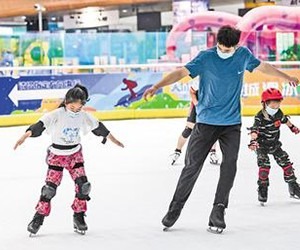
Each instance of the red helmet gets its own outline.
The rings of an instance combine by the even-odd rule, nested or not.
[[[269,88],[264,91],[263,92],[261,97],[261,101],[264,102],[271,100],[283,100],[283,97],[281,93],[278,89],[273,88]]]

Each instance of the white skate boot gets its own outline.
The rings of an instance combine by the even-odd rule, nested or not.
[[[210,163],[214,165],[220,165],[220,160],[218,156],[219,155],[217,155],[215,150],[211,150],[210,153],[209,158],[210,156]]]
[[[175,150],[175,151],[172,155],[171,153],[172,161],[171,165],[175,165],[173,164],[177,161],[181,154],[181,151]]]

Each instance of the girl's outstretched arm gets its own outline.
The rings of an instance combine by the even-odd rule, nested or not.
[[[119,140],[117,140],[110,132],[109,135],[106,137],[109,139],[118,146],[120,146],[120,147],[124,148],[123,142],[122,144]]]
[[[16,150],[18,146],[19,146],[24,143],[25,140],[32,135],[32,132],[29,130],[25,132],[26,133],[22,135],[16,143],[14,147],[14,150]]]

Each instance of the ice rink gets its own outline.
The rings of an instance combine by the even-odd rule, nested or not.
[[[1,200],[0,213],[1,217],[0,228],[0,250],[58,250],[62,249],[81,250],[117,250],[121,249],[132,250],[179,250],[250,249],[265,250],[300,249],[300,201],[289,197],[287,184],[283,180],[282,170],[272,161],[270,177],[269,200],[265,207],[261,207],[257,200],[257,170],[255,154],[247,149],[249,139],[246,128],[252,124],[253,118],[243,118],[242,137],[237,176],[231,195],[229,207],[226,211],[227,228],[222,235],[211,234],[206,231],[219,173],[219,167],[206,162],[191,196],[186,205],[178,221],[170,231],[162,232],[161,218],[165,215],[183,165],[184,155],[180,157],[176,166],[170,166],[170,155],[175,148],[178,136],[185,127],[185,119],[164,119],[111,121],[103,122],[113,134],[125,144],[125,149],[120,148],[109,142],[105,145],[101,145],[101,139],[90,133],[82,139],[87,176],[92,184],[91,201],[89,201],[86,221],[89,227],[87,234],[83,236],[73,232],[72,211],[70,207],[74,196],[74,186],[69,174],[65,172],[63,180],[52,203],[52,211],[35,237],[30,237],[26,229],[35,212],[34,208],[39,198],[47,169],[45,162],[46,150],[51,138],[44,133],[42,137],[30,138],[14,152],[13,145],[27,127],[18,127],[0,128],[1,168],[0,180]],[[281,140],[294,165],[296,174],[300,178],[300,158],[299,153],[300,135],[295,136],[284,124],[281,130]],[[292,122],[300,127],[300,117],[292,117]]]

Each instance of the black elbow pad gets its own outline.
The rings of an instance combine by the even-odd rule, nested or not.
[[[110,131],[106,128],[102,122],[99,122],[99,124],[97,128],[93,130],[92,129],[92,133],[96,135],[97,136],[101,136],[106,138],[109,135]]]
[[[27,131],[31,131],[32,133],[31,137],[37,137],[41,135],[45,129],[44,125],[42,121],[40,121],[30,126],[26,131],[27,133]]]

